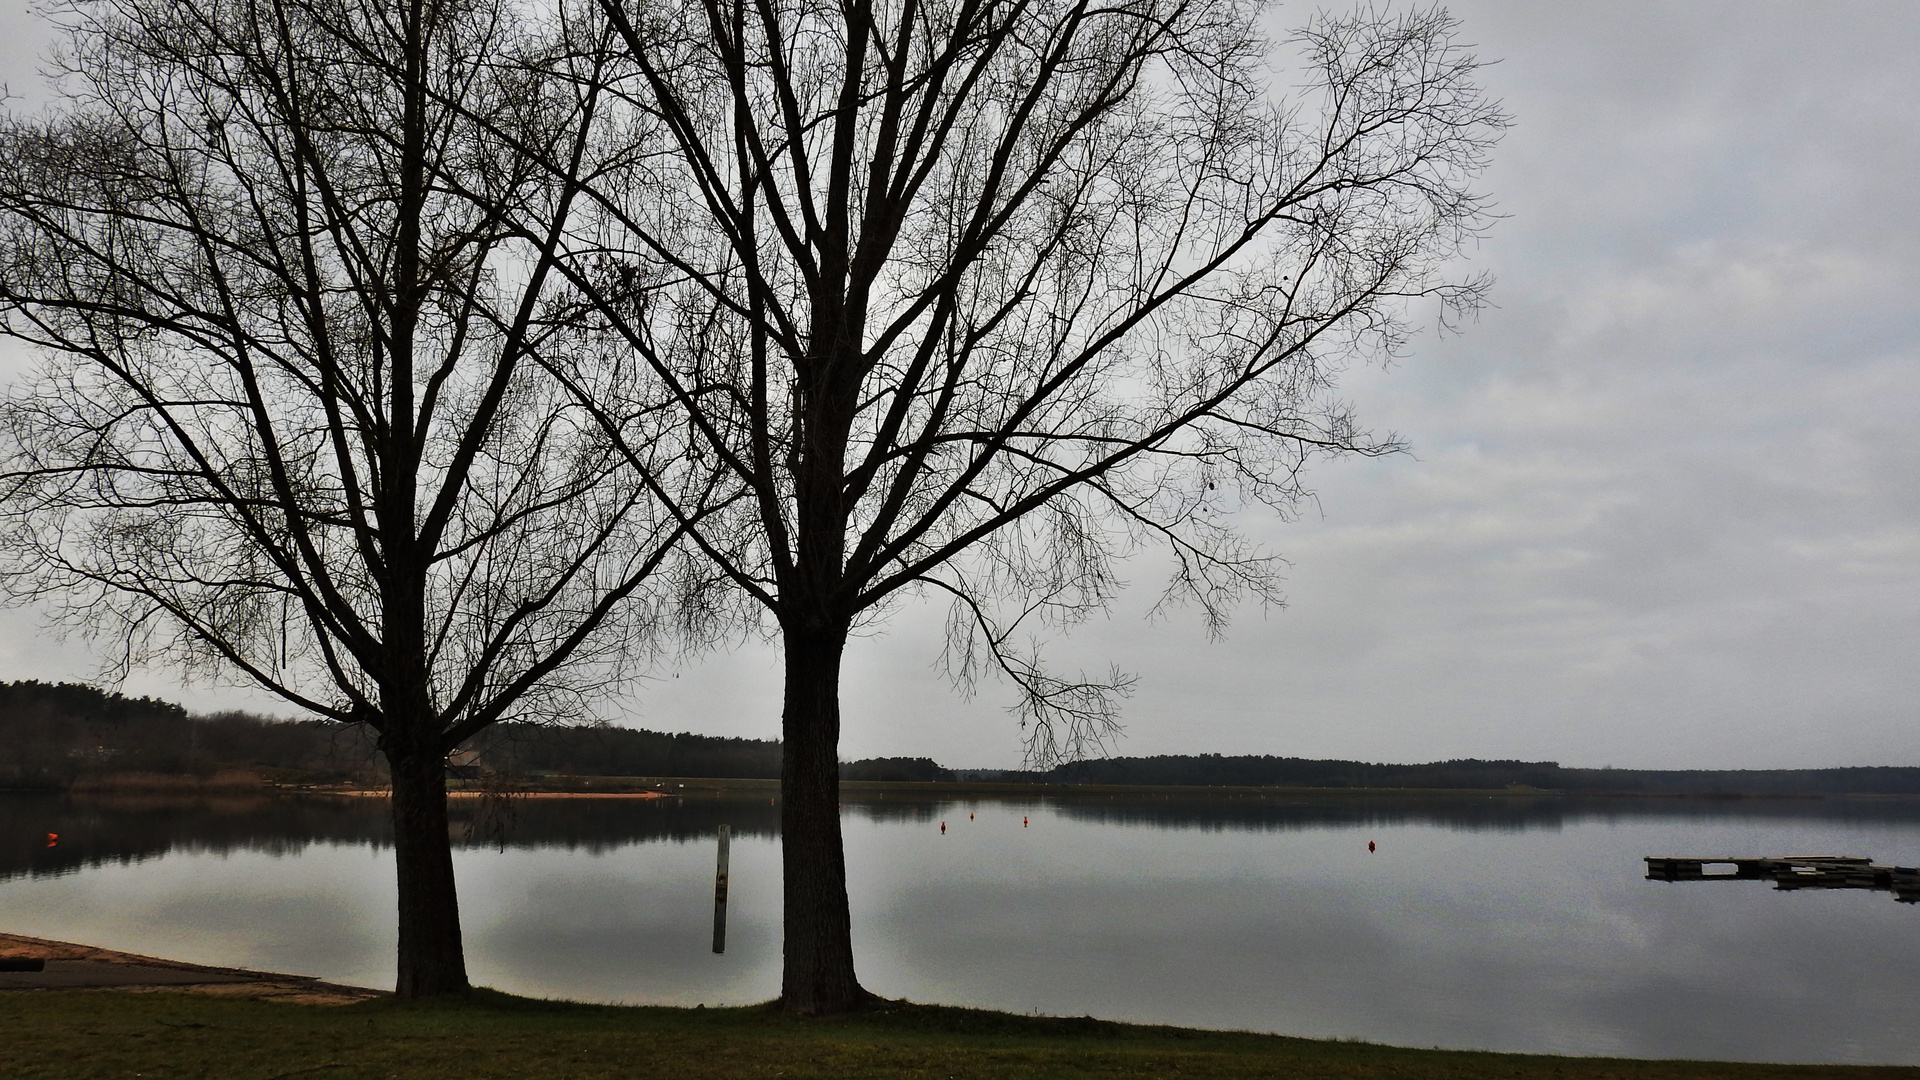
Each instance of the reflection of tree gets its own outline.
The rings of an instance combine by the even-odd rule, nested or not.
[[[844,814],[886,824],[959,822],[968,812],[1030,814],[1042,809],[1078,823],[1126,828],[1250,832],[1279,832],[1426,825],[1458,831],[1527,832],[1591,823],[1619,824],[1683,820],[1690,825],[1774,823],[1856,827],[1874,824],[1920,827],[1920,803],[1835,800],[1751,800],[1732,806],[1662,800],[1500,797],[1356,797],[1056,796],[938,799],[850,794]],[[392,822],[380,800],[337,797],[165,798],[12,794],[0,798],[0,877],[59,874],[116,862],[134,862],[175,852],[292,852],[314,843],[392,845]],[[729,824],[737,837],[777,836],[779,814],[763,797],[697,797],[658,799],[519,799],[504,845],[516,849],[559,848],[597,853],[647,841],[710,843],[719,824]],[[457,837],[478,807],[456,798],[449,814]],[[61,836],[56,847],[45,846],[49,831]],[[467,846],[491,846],[483,836]]]
[[[136,862],[173,852],[254,850],[276,855],[297,850],[315,842],[368,842],[391,846],[392,820],[378,800],[296,799],[269,796],[197,799],[129,796],[86,797],[36,794],[6,796],[0,803],[0,817],[8,826],[0,835],[0,877],[61,874],[115,862]],[[58,833],[58,844],[47,846],[48,833]]]
[[[235,852],[291,853],[315,843],[393,845],[392,821],[384,800],[340,797],[286,797],[183,799],[46,795],[6,795],[0,802],[0,878],[62,874],[112,863],[135,862],[176,852]],[[518,799],[504,846],[521,849],[554,847],[598,853],[638,842],[709,842],[719,824],[729,824],[736,836],[775,836],[778,811],[763,798],[552,800]],[[478,807],[473,800],[453,799],[450,806],[452,833],[463,838]],[[493,836],[478,835],[464,846],[493,847]],[[56,846],[47,847],[47,833],[59,834]]]
[[[1295,793],[1218,795],[1196,792],[1146,795],[1049,794],[976,800],[868,800],[847,809],[879,820],[911,820],[914,811],[952,818],[978,806],[1047,807],[1050,812],[1079,822],[1111,826],[1214,831],[1281,831],[1426,825],[1467,832],[1555,830],[1583,823],[1628,824],[1636,822],[1685,820],[1689,825],[1808,822],[1842,826],[1882,823],[1920,825],[1920,803],[1809,799],[1743,800],[1736,804],[1668,799],[1538,796],[1342,794],[1306,795]]]

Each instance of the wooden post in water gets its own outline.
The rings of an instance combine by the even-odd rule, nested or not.
[[[718,827],[718,845],[714,908],[712,951],[716,954],[724,954],[726,931],[726,909],[728,889],[730,829],[728,825],[723,824]]]

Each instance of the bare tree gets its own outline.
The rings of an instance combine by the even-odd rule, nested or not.
[[[547,86],[540,57],[508,5],[488,0],[80,0],[60,16],[69,31],[60,105],[44,116],[7,116],[0,134],[0,330],[47,353],[46,371],[4,403],[5,582],[114,644],[123,664],[169,664],[248,679],[317,716],[372,727],[391,770],[399,892],[398,993],[412,998],[467,988],[447,825],[444,758],[457,745],[500,719],[569,716],[622,671],[664,610],[678,538],[701,514],[664,518],[650,492],[685,447],[626,428],[622,446],[530,357],[573,333],[553,321],[556,243],[579,191],[551,162],[583,161],[593,100]],[[679,512],[700,498],[674,488]]]
[[[1448,279],[1446,265],[1488,219],[1472,184],[1506,119],[1476,85],[1476,64],[1443,11],[1319,17],[1294,38],[1305,63],[1276,77],[1252,6],[1232,0],[659,0],[645,5],[596,0],[624,55],[608,77],[648,151],[593,181],[600,231],[574,236],[565,271],[619,343],[603,367],[572,381],[613,432],[651,432],[661,410],[678,410],[697,444],[748,496],[704,523],[666,500],[695,542],[767,616],[785,651],[783,809],[786,1009],[832,1013],[864,999],[852,962],[836,776],[841,656],[850,630],[910,594],[943,595],[953,604],[948,669],[964,688],[985,670],[1011,680],[1037,757],[1079,753],[1110,735],[1125,676],[1059,674],[1043,666],[1028,637],[1096,612],[1115,594],[1115,561],[1144,543],[1163,544],[1177,565],[1165,599],[1195,603],[1216,632],[1237,599],[1274,594],[1274,561],[1235,532],[1235,511],[1251,503],[1289,511],[1303,494],[1301,467],[1317,454],[1383,454],[1397,444],[1362,430],[1333,392],[1336,373],[1359,355],[1402,347],[1412,303],[1425,297],[1456,313],[1478,302],[1485,282]]]

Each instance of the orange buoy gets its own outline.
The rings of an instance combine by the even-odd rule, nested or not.
[[[1027,827],[1029,819],[1023,815],[1023,827]]]
[[[946,825],[943,820],[940,824],[940,832],[943,836],[946,831]]]
[[[58,833],[49,832],[47,835],[47,847],[51,848],[57,845],[58,837]]]

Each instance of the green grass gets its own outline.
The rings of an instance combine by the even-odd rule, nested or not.
[[[186,994],[59,991],[0,993],[0,1077],[22,1080],[116,1077],[365,1080],[396,1078],[675,1078],[1051,1078],[1183,1077],[1417,1078],[1920,1077],[1920,1070],[1611,1060],[1415,1050],[1365,1044],[1198,1031],[900,1004],[830,1020],[793,1018],[764,1007],[702,1010],[592,1006],[535,1001],[484,991],[456,1000],[408,1004],[387,999],[335,1008]]]

